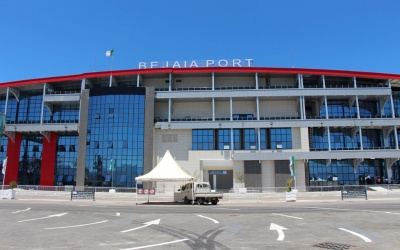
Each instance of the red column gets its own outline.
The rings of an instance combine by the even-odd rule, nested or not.
[[[57,133],[53,132],[52,132],[50,136],[50,143],[45,137],[43,140],[42,163],[41,161],[40,183],[41,186],[54,186],[54,177],[55,171],[56,157],[57,137]]]
[[[22,137],[22,133],[16,133],[15,136],[15,142],[14,142],[9,138],[8,137],[7,154],[7,161],[6,174],[4,184],[7,185],[12,181],[18,181],[19,157],[20,159],[20,146]]]

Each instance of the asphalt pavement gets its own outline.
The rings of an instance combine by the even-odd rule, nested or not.
[[[71,199],[71,192],[62,192],[27,190],[16,189],[16,200],[0,200],[1,214],[0,241],[1,249],[129,249],[222,249],[226,250],[269,249],[396,249],[398,245],[400,190],[386,190],[368,191],[367,198],[349,198],[342,200],[340,192],[298,192],[295,202],[286,202],[284,193],[240,194],[224,194],[224,198],[216,205],[188,205],[181,202],[174,202],[172,194],[157,193],[149,196],[123,193],[95,192],[95,199]]]

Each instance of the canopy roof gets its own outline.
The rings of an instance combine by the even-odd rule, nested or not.
[[[157,166],[147,174],[135,178],[136,181],[142,181],[147,182],[151,181],[158,182],[175,182],[194,181],[195,178],[186,173],[176,162],[173,158],[168,149],[164,156]]]

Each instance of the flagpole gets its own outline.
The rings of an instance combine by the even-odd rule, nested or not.
[[[110,166],[112,178],[111,176],[112,180],[111,181],[111,188],[113,188],[114,184],[113,186],[114,181],[113,172],[114,168],[113,159],[114,161],[113,157],[110,162]]]
[[[4,184],[6,176],[7,168],[6,170],[7,160],[8,157],[7,156],[5,160],[3,160],[3,164],[2,168],[3,166],[2,172],[3,170],[3,176],[2,189],[2,193],[3,195],[4,188]]]
[[[293,155],[293,161],[294,175],[295,189],[296,191],[297,189],[297,183],[296,180],[297,179],[296,175],[297,177],[295,159]]]
[[[110,72],[110,80],[109,87],[112,87],[112,69],[113,61],[113,57],[111,54],[112,60],[110,70],[111,74]]]
[[[114,187],[113,182],[114,184],[113,170],[113,168],[111,168],[112,176],[112,184],[111,182],[112,187],[110,188],[113,188]]]
[[[2,193],[4,189],[4,184],[6,176],[6,170],[3,175],[2,189]],[[3,167],[4,167],[4,166],[3,165]]]
[[[111,56],[112,58],[110,69],[110,80],[109,87],[112,87],[112,78],[113,62],[113,55],[114,49],[111,50],[106,52],[106,55],[107,56]],[[108,53],[109,51],[109,54],[107,54]]]

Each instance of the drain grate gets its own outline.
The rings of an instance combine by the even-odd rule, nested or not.
[[[335,243],[329,242],[324,242],[326,243],[322,243],[318,244],[312,246],[315,247],[322,248],[326,249],[337,250],[349,249],[354,246],[346,244]]]

